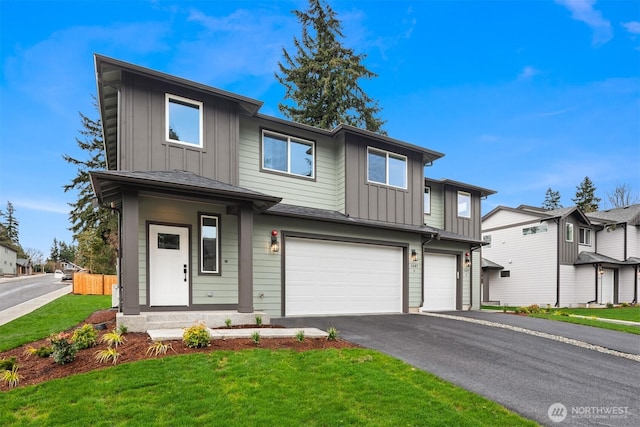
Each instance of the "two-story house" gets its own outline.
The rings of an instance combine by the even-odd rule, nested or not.
[[[0,275],[17,275],[17,252],[12,248],[6,245],[0,244]]]
[[[548,210],[524,205],[517,208],[499,206],[484,216],[482,223],[482,237],[486,244],[483,248],[483,301],[512,305],[578,306],[582,305],[633,302],[637,302],[638,268],[640,261],[640,205],[585,214],[577,207]]]
[[[224,310],[242,313],[262,312],[269,316],[321,315],[367,313],[403,313],[416,310],[480,308],[479,276],[480,262],[473,251],[480,246],[480,199],[493,191],[450,181],[432,181],[425,187],[424,167],[442,157],[442,153],[343,124],[329,131],[260,114],[260,101],[96,54],[95,61],[98,95],[108,170],[90,172],[98,202],[120,212],[120,322],[128,323],[135,330],[145,330],[145,315],[156,312],[207,313]]]

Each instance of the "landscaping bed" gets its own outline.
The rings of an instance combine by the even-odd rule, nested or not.
[[[28,354],[27,349],[32,348],[37,349],[41,347],[50,345],[49,337],[0,353],[0,359],[6,359],[16,357],[20,379],[18,387],[37,384],[54,379],[113,366],[111,362],[100,362],[95,359],[96,352],[108,348],[107,344],[100,343],[100,337],[116,328],[115,311],[109,310],[101,310],[94,313],[78,325],[89,324],[95,325],[104,324],[105,328],[98,331],[98,345],[78,351],[75,358],[72,362],[62,365],[57,364],[51,357],[44,358]],[[117,347],[118,357],[117,364],[132,362],[139,360],[184,354],[203,353],[222,350],[238,350],[259,348],[268,349],[292,349],[298,351],[303,351],[333,348],[343,348],[358,347],[354,344],[340,339],[332,341],[325,338],[305,338],[301,342],[294,338],[262,338],[258,345],[251,339],[240,339],[212,340],[210,346],[202,348],[189,348],[181,341],[170,341],[171,347],[165,354],[156,355],[148,350],[152,343],[147,333],[125,333],[126,341]],[[6,391],[10,388],[6,382],[0,382],[0,390]],[[277,325],[262,325],[262,327],[280,327]],[[249,327],[256,328],[256,324]],[[77,328],[70,328],[70,332]]]

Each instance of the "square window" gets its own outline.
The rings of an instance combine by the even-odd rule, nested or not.
[[[166,94],[166,140],[171,142],[190,145],[199,147],[203,147],[203,103],[172,95]]]
[[[367,155],[367,178],[369,182],[376,183],[406,189],[407,187],[407,158],[403,156],[375,149],[369,148]]]
[[[314,165],[315,145],[313,142],[295,138],[271,132],[263,131],[262,140],[262,168],[266,170],[270,170],[303,177],[314,178]]]
[[[457,199],[458,213],[458,217],[467,218],[471,218],[471,194],[469,193],[459,191],[458,194]]]
[[[504,270],[500,271],[500,277],[504,278],[509,277],[510,277],[510,271],[508,270]]]
[[[431,212],[431,202],[430,191],[430,187],[426,187],[424,191],[424,213],[426,214],[430,214]]]
[[[220,248],[219,233],[219,216],[200,214],[200,273],[216,274],[220,272],[219,257]]]

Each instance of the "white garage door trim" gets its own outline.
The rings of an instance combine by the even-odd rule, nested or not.
[[[306,238],[288,237],[286,241],[285,264],[285,316],[385,313],[401,313],[403,306],[403,248],[399,247]]]
[[[424,301],[421,311],[447,311],[456,310],[457,278],[457,256],[450,254],[425,253],[423,263],[424,279],[423,283]]]

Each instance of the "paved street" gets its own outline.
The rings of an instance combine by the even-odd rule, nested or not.
[[[272,323],[293,327],[303,326],[324,329],[334,325],[339,331],[342,338],[396,357],[410,364],[486,397],[524,416],[545,425],[580,426],[588,425],[633,426],[640,425],[640,362],[568,343],[507,329],[452,319],[414,314],[402,315],[356,316],[272,319]],[[573,339],[605,347],[617,347],[619,351],[640,353],[640,336],[545,320],[499,314],[479,313],[468,317],[489,317],[492,322],[519,322],[518,327],[565,335]],[[568,416],[562,423],[554,424],[548,414],[549,406],[561,402],[567,409]],[[626,412],[626,418],[615,418],[604,411]]]
[[[0,278],[0,312],[9,308],[67,286],[72,282],[68,281],[63,282],[59,279],[56,279],[53,274],[27,276],[19,278],[4,279]]]

